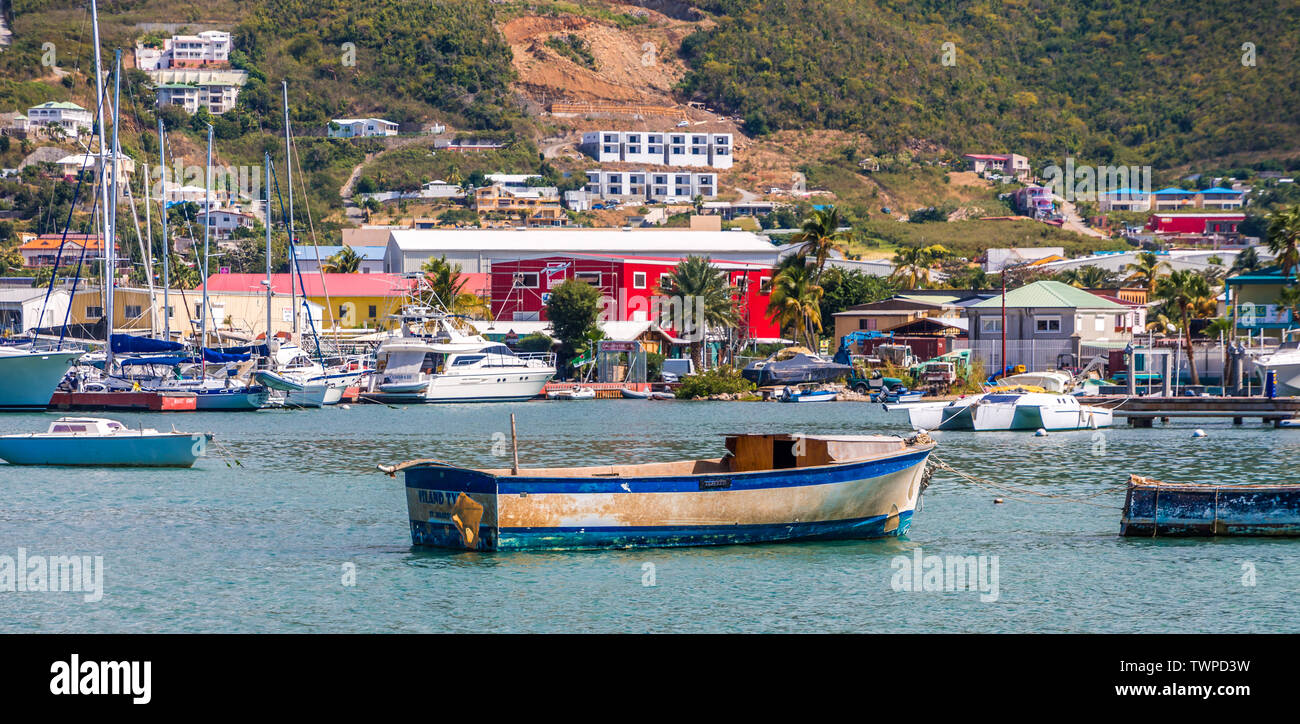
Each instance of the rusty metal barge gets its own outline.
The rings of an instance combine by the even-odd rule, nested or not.
[[[1121,535],[1140,537],[1173,536],[1300,536],[1300,484],[1258,485],[1170,484],[1133,474],[1130,479],[1122,515]]]
[[[935,443],[925,434],[906,439],[889,436],[832,436],[785,434],[743,434],[726,436],[726,454],[720,458],[659,463],[565,468],[467,470],[438,460],[416,460],[379,468],[390,475],[403,472],[413,545],[474,550],[573,549],[663,547],[904,536],[909,529],[915,507],[927,483],[927,461]]]

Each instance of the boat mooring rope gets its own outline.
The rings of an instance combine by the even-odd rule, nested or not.
[[[958,470],[950,464],[932,454],[927,465],[927,475],[932,475],[934,471],[939,470],[950,473],[968,483],[1003,495],[1009,499],[1032,504],[1049,504],[1074,503],[1109,509],[1118,509],[1122,506],[1109,505],[1092,502],[1090,499],[1115,492],[1115,488],[1109,487],[1091,495],[1074,496],[1040,492],[997,482]],[[1010,493],[1025,496],[1034,496],[1030,498],[1016,497]],[[927,476],[924,481],[924,485],[928,487],[929,480]]]

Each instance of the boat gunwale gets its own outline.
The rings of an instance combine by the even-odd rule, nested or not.
[[[1199,492],[1230,491],[1246,490],[1253,491],[1268,490],[1291,491],[1300,491],[1300,484],[1294,483],[1260,484],[1247,484],[1235,485],[1212,483],[1170,483],[1132,474],[1127,485],[1127,490],[1149,490]]]
[[[900,449],[866,457],[806,467],[776,468],[738,472],[722,470],[712,472],[646,475],[631,476],[609,473],[586,475],[518,475],[501,472],[500,468],[483,469],[462,467],[434,459],[419,459],[379,468],[390,475],[415,469],[439,468],[476,474],[498,481],[541,483],[550,482],[562,483],[574,481],[652,481],[679,480],[685,478],[713,478],[718,477],[746,479],[769,476],[775,473],[802,473],[843,468],[848,466],[884,461],[922,452],[929,454],[937,445],[936,441],[905,444]],[[520,471],[540,472],[550,470],[609,470],[620,467],[636,468],[645,465],[667,465],[723,461],[723,458],[694,459],[613,466],[587,466],[583,468],[525,468]]]

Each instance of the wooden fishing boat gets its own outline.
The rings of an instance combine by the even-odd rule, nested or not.
[[[1122,515],[1121,535],[1145,537],[1168,536],[1300,536],[1300,484],[1256,485],[1170,484],[1131,474]]]
[[[47,432],[8,435],[0,436],[0,458],[13,465],[42,465],[110,467],[190,467],[205,454],[206,443],[212,436],[200,433],[162,432],[149,428],[131,430],[115,420],[87,417],[63,417],[51,423]]]
[[[720,458],[661,463],[563,468],[470,470],[427,458],[379,468],[390,475],[404,474],[413,545],[476,550],[562,549],[657,547],[903,536],[909,528],[917,502],[928,481],[926,461],[935,443],[925,434],[906,439],[889,436],[823,436],[788,434],[739,434],[726,437],[726,454]]]

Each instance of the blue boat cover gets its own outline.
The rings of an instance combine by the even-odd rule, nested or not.
[[[119,358],[119,362],[122,366],[137,365],[161,365],[172,366],[177,365],[191,361],[190,358],[182,356],[160,356],[156,357]]]
[[[251,357],[251,354],[234,354],[208,348],[203,348],[203,357],[206,362],[220,363],[248,361]]]
[[[183,350],[186,346],[181,343],[147,337],[122,334],[113,334],[110,338],[111,351],[116,354],[138,354],[164,352],[173,352]]]

